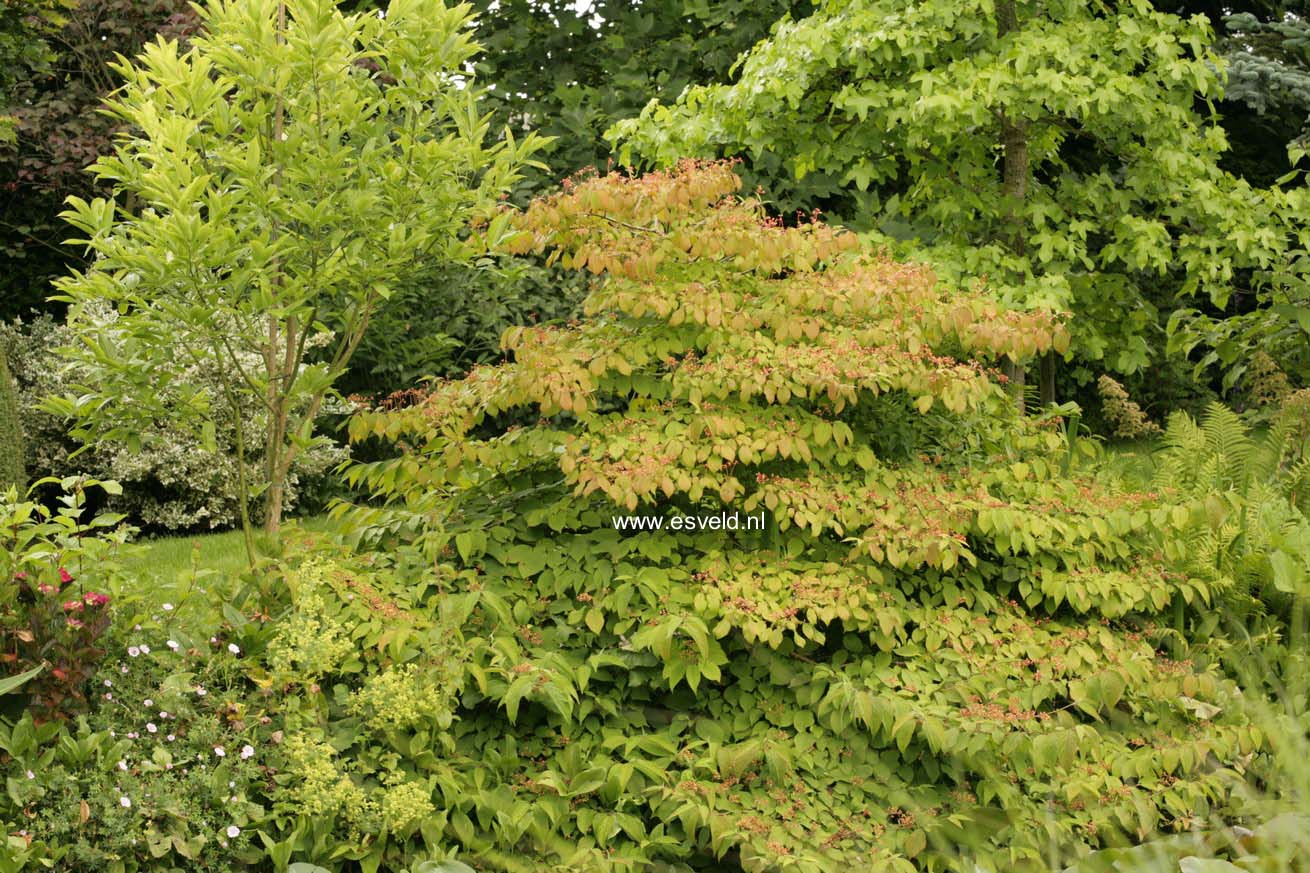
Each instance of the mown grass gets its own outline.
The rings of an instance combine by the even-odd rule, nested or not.
[[[123,567],[144,614],[169,612],[198,636],[210,633],[223,622],[222,606],[234,599],[244,582],[250,565],[241,530],[148,538],[138,541],[123,558]],[[287,521],[278,537],[283,543],[308,534],[329,534],[337,530],[337,523],[324,515]],[[255,535],[257,557],[278,554],[283,550],[262,531]]]
[[[202,568],[223,576],[237,576],[248,567],[248,558],[240,529],[214,533],[201,533],[143,539],[138,544],[143,548],[124,562],[130,571],[164,583],[191,572],[193,568]],[[283,535],[290,536],[302,531],[329,533],[336,529],[336,522],[323,515],[289,521]],[[266,534],[256,532],[256,547],[258,552],[266,554],[272,551]]]

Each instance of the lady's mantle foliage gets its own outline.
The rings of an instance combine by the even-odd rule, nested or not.
[[[447,525],[431,536],[460,567],[453,586],[480,599],[468,632],[485,637],[452,731],[470,791],[447,799],[448,832],[478,858],[512,852],[576,866],[660,859],[696,863],[735,851],[744,870],[945,869],[970,856],[985,870],[1047,869],[1050,860],[1157,828],[1189,828],[1196,812],[1223,803],[1240,758],[1262,742],[1259,733],[1231,715],[1217,676],[1158,651],[1168,633],[1153,617],[1167,608],[1212,602],[1230,583],[1180,574],[1173,530],[1197,519],[1151,494],[1117,494],[1061,472],[1065,442],[1052,428],[1018,418],[991,362],[1064,348],[1067,332],[1046,313],[1001,311],[985,296],[939,287],[928,272],[860,252],[852,236],[816,221],[785,227],[733,193],[740,184],[728,164],[685,164],[671,173],[585,179],[517,216],[520,249],[539,249],[598,276],[582,324],[510,330],[504,343],[514,360],[439,386],[416,408],[358,416],[353,436],[385,435],[410,447],[400,460],[355,468],[354,477],[400,504],[423,508],[437,490]],[[656,513],[765,510],[766,532],[657,532],[625,536],[609,524],[616,509]]]

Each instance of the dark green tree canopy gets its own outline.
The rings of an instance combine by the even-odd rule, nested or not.
[[[556,137],[544,157],[554,175],[534,174],[527,177],[524,191],[536,191],[586,166],[604,167],[612,155],[602,133],[617,120],[634,115],[651,99],[673,100],[688,86],[726,79],[737,57],[765,37],[778,18],[806,14],[814,8],[811,0],[695,0],[597,0],[582,6],[571,0],[476,0],[477,38],[485,50],[477,62],[479,80],[490,84],[488,96],[498,122]]]

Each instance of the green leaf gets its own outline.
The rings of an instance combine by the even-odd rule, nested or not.
[[[412,873],[477,873],[473,868],[457,860],[448,859],[441,861],[425,861],[414,867]]]
[[[1195,856],[1183,857],[1179,862],[1179,873],[1245,873],[1245,868],[1239,867],[1227,861],[1220,859],[1206,859]]]
[[[37,676],[44,670],[45,665],[41,664],[23,673],[0,680],[0,695],[12,693]]]
[[[904,852],[906,857],[913,859],[923,852],[927,845],[927,833],[922,829],[915,829],[906,840]]]
[[[1286,593],[1300,593],[1306,574],[1305,566],[1301,561],[1289,555],[1284,550],[1278,549],[1270,553],[1269,558],[1274,586],[1280,591]]]

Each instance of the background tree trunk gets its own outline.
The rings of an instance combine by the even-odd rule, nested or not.
[[[1001,111],[1001,143],[1003,154],[1002,181],[1007,213],[1006,218],[1008,243],[1012,251],[1021,256],[1026,252],[1026,237],[1021,210],[1026,198],[1031,172],[1027,138],[1028,126],[1025,120],[1013,117],[1004,107]],[[1015,401],[1021,413],[1025,410],[1024,392],[1026,372],[1023,362],[1007,359],[1003,365],[1003,371],[1009,380]],[[998,34],[1000,38],[1019,29],[1019,25],[1015,0],[998,0],[996,7]],[[1044,367],[1040,386],[1044,395],[1046,386]]]

